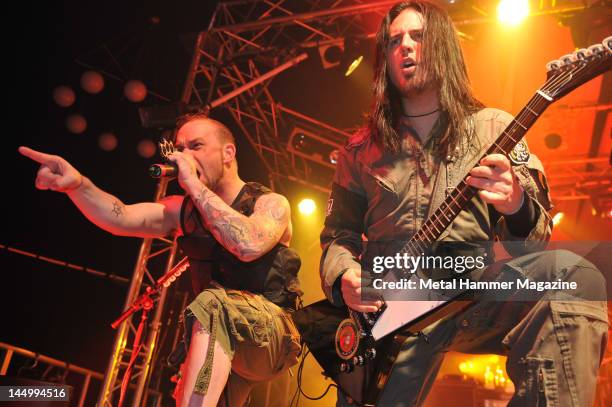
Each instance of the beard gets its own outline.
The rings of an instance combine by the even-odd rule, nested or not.
[[[223,179],[225,172],[225,167],[223,161],[223,157],[222,152],[219,156],[219,160],[218,165],[220,169],[217,174],[214,174],[209,171],[203,175],[204,183],[207,188],[214,192],[216,191],[219,186],[220,181]]]
[[[431,79],[431,75],[426,71],[428,70],[418,67],[414,73],[405,75],[403,79],[400,84],[396,84],[392,82],[399,94],[403,97],[409,97],[409,96],[421,93],[430,87],[432,83]]]

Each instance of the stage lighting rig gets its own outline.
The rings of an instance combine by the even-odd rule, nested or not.
[[[340,65],[344,52],[344,43],[342,39],[340,39],[337,41],[319,46],[318,50],[321,60],[322,65],[324,69],[329,69]]]
[[[520,24],[528,17],[530,12],[528,0],[501,0],[497,7],[497,17],[499,22],[504,25],[512,27]]]
[[[294,127],[290,134],[287,147],[290,152],[296,155],[316,163],[333,169],[337,160],[338,150],[341,146],[341,141],[331,139],[328,135],[318,134],[301,127]]]
[[[559,211],[553,216],[552,221],[554,226],[555,226],[559,225],[565,216],[565,213],[561,211]]]
[[[363,43],[359,39],[350,37],[346,37],[344,43],[344,50],[345,50],[341,64],[344,72],[344,76],[347,77],[351,75],[360,65],[364,58],[365,48]]]
[[[344,76],[349,76],[359,67],[365,56],[369,51],[366,40],[355,37],[347,36],[319,46],[318,49],[322,65],[324,69],[328,69],[340,66],[340,70],[343,72]]]
[[[594,210],[594,215],[606,219],[612,219],[612,179],[603,177],[602,178],[582,183],[578,188],[589,189],[592,206]]]
[[[299,212],[303,215],[308,216],[312,214],[316,209],[316,205],[315,201],[309,198],[305,198],[300,201],[298,205]]]

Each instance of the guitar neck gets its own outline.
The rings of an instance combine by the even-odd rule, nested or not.
[[[467,174],[463,179],[447,196],[437,209],[432,213],[419,230],[409,241],[402,251],[412,256],[419,256],[434,242],[438,239],[443,232],[453,221],[467,204],[476,194],[479,190],[466,184]],[[481,159],[490,154],[509,154],[545,110],[552,103],[545,94],[538,91],[482,156]]]
[[[506,155],[514,148],[549,105],[578,87],[597,76],[611,69],[612,65],[612,37],[607,37],[602,44],[595,44],[587,49],[582,49],[551,62],[547,66],[547,80],[515,118],[489,148],[483,156],[497,153]],[[460,183],[450,192],[442,203],[426,221],[416,234],[410,239],[401,252],[414,256],[418,256],[440,237],[444,230],[448,227],[477,192],[477,189],[467,185],[466,180],[467,174]]]

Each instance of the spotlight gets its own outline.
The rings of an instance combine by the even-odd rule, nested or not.
[[[68,107],[74,104],[76,97],[75,93],[70,87],[66,86],[59,86],[54,89],[53,94],[54,101],[61,107]]]
[[[370,52],[367,41],[363,39],[353,37],[337,38],[329,43],[319,46],[318,50],[323,68],[328,69],[339,66],[339,70],[347,77],[353,73],[363,61],[365,53]]]
[[[308,140],[308,136],[303,133],[297,133],[293,139],[292,145],[295,149],[299,151],[306,152],[306,151],[310,152],[311,148],[311,144]]]
[[[152,158],[155,153],[157,148],[156,146],[151,140],[147,139],[143,139],[138,143],[137,148],[138,153],[141,157],[146,158]]]
[[[564,216],[564,212],[559,212],[555,214],[552,219],[553,225],[556,226],[560,224],[565,215]]]
[[[116,135],[110,132],[105,132],[100,135],[98,139],[98,144],[101,149],[108,152],[113,151],[117,147],[118,141]]]
[[[353,73],[361,63],[363,59],[363,57],[361,54],[360,56],[353,60],[352,62],[347,69],[344,75],[347,77]]]
[[[363,60],[363,47],[362,42],[355,38],[346,37],[344,43],[344,50],[345,50],[342,61],[342,67],[344,72],[344,76],[347,77],[351,75],[359,66]]]
[[[334,165],[337,164],[338,158],[340,153],[338,149],[335,149],[331,151],[329,155],[329,159],[330,163]]]
[[[71,114],[66,120],[66,126],[71,133],[76,134],[80,134],[84,132],[87,128],[87,120],[82,115],[78,114]]]
[[[138,80],[130,80],[124,84],[124,94],[129,101],[136,103],[142,102],[146,97],[148,92],[146,85],[142,82]]]
[[[547,135],[546,135],[544,139],[545,145],[550,149],[556,149],[561,146],[562,142],[562,139],[560,135],[556,133],[552,133]]]
[[[333,169],[337,160],[338,150],[342,145],[342,141],[327,134],[320,134],[295,126],[289,136],[289,141],[287,145],[287,150],[291,153],[322,165]]]
[[[322,64],[324,69],[332,68],[339,65],[342,59],[344,51],[344,44],[341,42],[331,44],[327,45],[323,45],[319,47],[319,52]]]
[[[596,191],[591,190],[592,215],[604,219],[612,219],[612,187],[610,187],[610,180],[607,183],[607,191],[600,190]]]
[[[606,211],[599,212],[595,209],[592,209],[592,215],[596,217],[598,217],[602,219],[612,220],[612,209],[604,210]]]
[[[86,92],[92,94],[96,94],[102,91],[105,85],[103,76],[98,72],[89,70],[83,73],[80,80],[81,86]]]
[[[304,215],[308,216],[312,214],[315,210],[316,209],[316,205],[314,201],[313,200],[309,198],[305,198],[300,201],[298,205],[299,212]]]
[[[529,7],[528,0],[501,0],[498,5],[497,10],[497,18],[500,23],[507,26],[516,26],[523,22],[529,16]]]

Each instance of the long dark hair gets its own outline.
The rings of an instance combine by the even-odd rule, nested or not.
[[[374,85],[374,107],[366,121],[371,135],[387,149],[395,153],[400,151],[400,136],[397,131],[398,123],[402,113],[400,92],[390,83],[387,66],[387,58],[390,25],[401,12],[409,8],[413,9],[422,15],[424,28],[422,41],[423,47],[420,64],[424,68],[421,73],[421,77],[415,77],[417,83],[429,79],[438,85],[442,114],[446,114],[448,121],[448,129],[438,144],[437,151],[441,154],[445,154],[455,147],[459,138],[472,136],[466,125],[466,120],[471,115],[485,106],[473,95],[458,37],[451,19],[445,10],[433,3],[421,0],[408,0],[395,4],[383,19],[376,38],[376,55]]]

